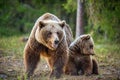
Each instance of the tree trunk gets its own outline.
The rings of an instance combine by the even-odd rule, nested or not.
[[[77,37],[84,33],[84,5],[83,0],[81,1],[82,0],[77,0],[77,13],[76,20],[77,18],[76,23],[76,37]]]

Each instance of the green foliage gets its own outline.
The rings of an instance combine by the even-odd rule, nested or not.
[[[10,0],[8,1],[4,0],[0,0],[0,22],[1,20],[0,29],[1,27],[0,31],[0,35],[7,36],[5,35],[10,36],[15,32],[16,30],[15,35],[17,31],[18,33],[19,35],[20,31],[22,33],[26,32],[30,32],[30,31],[38,17],[47,12],[53,13],[54,14],[58,16],[59,18],[67,20],[66,13],[62,5],[62,4],[66,2],[65,1],[57,0],[30,0],[32,1],[24,0],[13,0],[15,1]],[[6,30],[9,32],[10,32],[12,28],[12,30],[14,31],[9,34],[5,32],[7,31]],[[7,29],[3,29],[6,28],[7,28]]]
[[[115,43],[116,41],[119,42],[120,40],[120,30],[119,32],[120,28],[119,26],[120,24],[120,1],[118,0],[82,0],[80,1],[84,2],[85,13],[87,13],[87,18],[84,19],[88,22],[86,24],[88,25],[84,27],[85,31],[85,33],[91,33],[95,38],[95,40],[103,39],[104,40],[113,41],[113,39]],[[72,13],[74,14],[76,10],[77,5],[77,1],[76,3],[77,0],[73,1],[75,0],[68,0],[66,1],[68,2],[63,5],[65,9],[66,9],[68,13]]]
[[[120,6],[120,1],[118,0],[114,1],[116,0],[104,0],[106,1],[100,0],[90,0],[86,1],[86,10],[89,17],[89,23],[90,23],[89,25],[93,24],[94,28],[96,31],[96,32],[93,33],[97,36],[98,36],[98,33],[95,33],[98,32],[98,28],[104,32],[103,39],[104,37],[112,40],[116,39],[114,40],[120,40],[119,36],[120,34],[119,30],[120,28],[119,29],[120,22],[119,24],[120,18],[120,8],[119,4]]]
[[[64,8],[66,9],[68,13],[75,12],[77,8],[77,0],[67,0],[67,3],[63,4]],[[72,7],[72,8],[71,9],[71,7]]]
[[[65,1],[57,0],[29,0],[31,1],[25,0],[13,0],[15,1],[10,0],[6,1],[7,0],[0,0],[0,22],[1,20],[0,29],[0,36],[9,36],[18,35],[22,33],[29,32],[32,28],[34,24],[38,17],[47,12],[53,13],[61,19],[64,19],[70,26],[75,36],[76,13],[77,5],[77,0],[63,0]],[[119,28],[120,22],[120,1],[118,0],[81,0],[84,2],[85,10],[84,10],[86,15],[87,13],[87,16],[85,16],[85,33],[90,33],[94,36],[95,40],[103,39],[104,40],[112,41],[114,40],[115,42],[120,40],[120,26]]]
[[[21,32],[18,32],[16,29],[7,27],[0,27],[0,37],[6,36],[7,37],[15,35],[18,36],[16,35],[21,35]]]
[[[7,28],[7,30],[11,31],[11,33],[9,34],[6,33],[8,35],[10,35],[12,33],[11,28],[12,30],[16,30],[16,33],[18,30],[18,34],[20,32],[19,29],[21,27],[27,26],[25,24],[25,22],[29,21],[27,22],[31,23],[32,19],[32,17],[30,20],[30,16],[31,16],[34,14],[29,12],[33,9],[30,8],[26,5],[19,3],[18,0],[13,0],[15,1],[9,0],[10,1],[2,0],[0,1],[1,5],[0,12],[1,13],[0,16],[1,14],[0,18],[1,22],[0,27],[2,28],[1,30],[1,32],[3,28],[3,31],[6,32],[6,30],[4,28]],[[30,24],[33,25],[33,24],[34,23]],[[1,33],[0,33],[1,35],[3,34]]]

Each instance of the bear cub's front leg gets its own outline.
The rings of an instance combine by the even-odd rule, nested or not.
[[[91,60],[90,59],[89,63],[88,63],[82,67],[84,67],[84,73],[87,77],[88,76],[92,74],[93,64]]]

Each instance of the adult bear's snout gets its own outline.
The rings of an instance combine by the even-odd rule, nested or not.
[[[54,44],[58,44],[59,42],[59,40],[55,40],[54,43]]]

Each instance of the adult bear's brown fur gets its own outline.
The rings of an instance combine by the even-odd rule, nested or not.
[[[67,74],[74,75],[78,75],[81,70],[81,73],[87,75],[94,74],[98,74],[98,66],[97,61],[91,56],[94,55],[94,45],[92,37],[89,36],[91,35],[83,35],[79,37],[74,41],[72,42],[69,48],[69,52],[70,50],[68,57],[68,61],[65,68],[65,73]]]
[[[55,15],[48,13],[47,13],[38,18],[38,19],[35,23],[35,24],[32,30],[28,40],[24,49],[24,63],[27,75],[29,78],[32,75],[40,59],[40,56],[42,56],[46,59],[51,70],[50,77],[54,77],[59,78],[63,72],[63,68],[66,63],[67,56],[68,52],[68,47],[70,44],[72,40],[72,34],[70,29],[68,25],[63,21],[62,21],[55,16]]]

